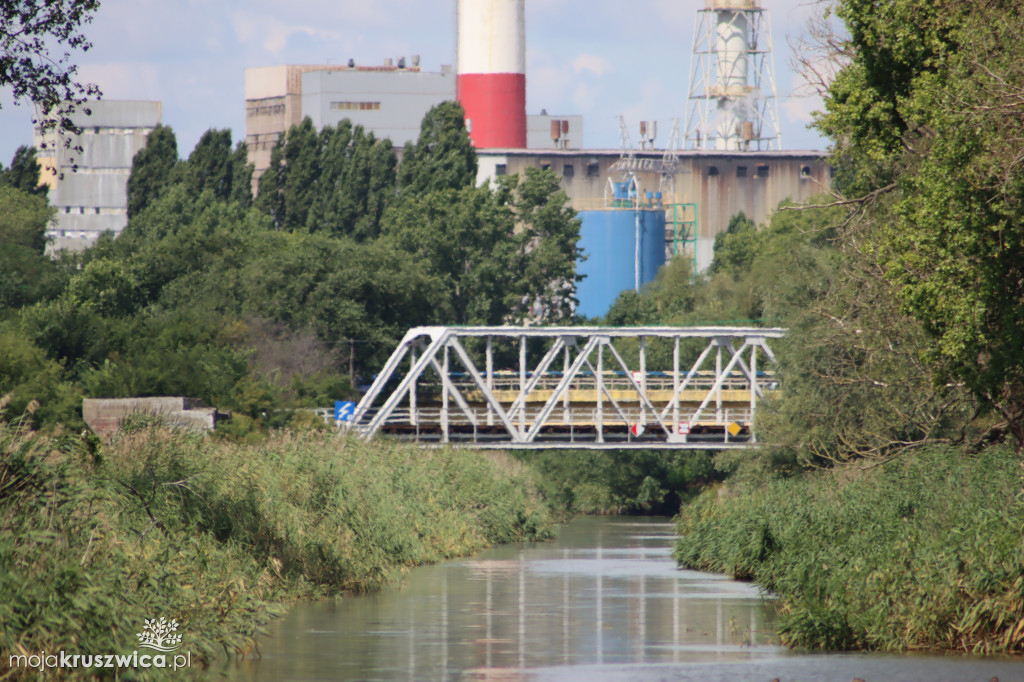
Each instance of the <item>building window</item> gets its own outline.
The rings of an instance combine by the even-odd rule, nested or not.
[[[379,110],[381,103],[379,102],[355,101],[342,101],[338,102],[331,102],[330,107],[333,110],[349,111],[353,110],[366,111],[372,111]]]
[[[719,172],[716,166],[709,166],[707,172],[708,176],[716,176],[720,173]]]
[[[592,161],[587,164],[587,177],[599,177],[600,173],[600,169],[598,161]]]
[[[769,166],[765,165],[757,166],[756,173],[756,177],[761,178],[765,178],[769,177]]]
[[[496,164],[495,169],[495,176],[503,176],[507,174],[507,164]]]
[[[801,179],[809,179],[811,176],[811,168],[808,166],[803,166],[801,169]]]
[[[563,178],[570,178],[574,177],[574,166],[571,164],[565,164],[563,167]]]
[[[736,169],[736,178],[743,178],[747,177],[747,166],[738,166]]]
[[[541,162],[540,165],[541,170],[550,170],[551,168],[551,163],[549,162]]]
[[[282,103],[265,103],[261,104],[255,103],[247,107],[247,116],[263,116],[280,115],[285,113],[285,105]]]

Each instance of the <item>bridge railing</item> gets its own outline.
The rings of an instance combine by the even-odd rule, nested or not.
[[[644,377],[647,391],[654,392],[672,390],[676,380],[672,373],[661,371],[646,372]],[[520,377],[510,370],[494,374],[492,391],[520,391]],[[610,390],[623,391],[632,390],[631,379],[622,372],[605,372],[602,378],[603,385]],[[697,373],[690,378],[689,390],[708,390],[714,385],[716,378],[714,372],[709,370]],[[722,390],[748,390],[751,382],[740,372],[735,372],[724,379],[721,386]],[[562,377],[562,372],[548,372],[538,379],[534,390],[541,391],[555,389]],[[589,373],[575,377],[570,390],[596,390],[597,378]],[[461,390],[472,391],[477,388],[471,378],[464,373],[453,373],[451,377],[452,383]],[[774,372],[759,372],[758,379],[770,391],[779,386]],[[421,385],[430,386],[440,390],[441,381],[435,378],[425,380]],[[528,372],[526,378],[532,380],[533,374]]]

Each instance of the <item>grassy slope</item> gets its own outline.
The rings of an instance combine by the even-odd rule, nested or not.
[[[121,436],[114,444],[91,453],[78,439],[51,439],[9,426],[0,426],[0,590],[0,677],[9,653],[67,650],[104,653],[131,652],[144,618],[172,617],[181,622],[194,659],[248,650],[255,634],[289,599],[380,587],[410,566],[476,551],[487,544],[545,537],[551,530],[548,515],[516,463],[466,451],[429,451],[380,443],[372,445],[325,435],[281,435],[248,447],[181,433],[147,429]]]
[[[1019,456],[1001,445],[971,457],[949,447],[914,453],[880,468],[859,471],[852,469],[705,493],[696,503],[684,509],[678,523],[677,559],[684,566],[726,573],[754,580],[779,595],[781,637],[789,644],[802,647],[836,649],[944,649],[1024,654],[1024,465]]]

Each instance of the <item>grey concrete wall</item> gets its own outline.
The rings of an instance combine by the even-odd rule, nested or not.
[[[169,426],[198,430],[211,430],[219,420],[228,416],[219,412],[214,408],[204,408],[199,400],[180,397],[150,397],[146,398],[104,399],[83,399],[83,417],[87,425],[101,438],[111,438],[117,433],[123,420],[131,414],[155,415],[164,419]]]
[[[318,129],[331,125],[335,126],[346,118],[370,131],[378,138],[389,138],[397,148],[417,139],[422,119],[431,108],[455,97],[455,72],[426,72],[403,69],[384,71],[346,69],[337,71],[317,71],[304,74],[302,80],[302,116],[309,116]],[[376,105],[373,109],[339,108],[350,103]]]
[[[135,154],[144,147],[152,129],[160,123],[162,107],[161,102],[104,100],[83,105],[70,117],[83,131],[67,140],[70,147],[47,136],[35,135],[38,154],[44,163],[56,166],[57,175],[50,179],[49,201],[57,210],[56,221],[46,234],[51,238],[50,251],[65,248],[86,248],[104,231],[119,233],[127,223],[127,183]]]

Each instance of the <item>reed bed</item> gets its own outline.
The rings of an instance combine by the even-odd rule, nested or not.
[[[45,437],[13,423],[0,425],[0,677],[25,673],[7,668],[9,654],[62,651],[130,653],[145,619],[164,616],[181,623],[194,664],[251,651],[258,632],[292,600],[375,589],[393,582],[409,567],[473,552],[491,544],[548,537],[553,523],[525,473],[511,460],[460,450],[424,450],[385,443],[368,444],[330,434],[282,433],[254,445],[241,445],[150,425],[123,433],[113,442],[102,446],[82,437]]]
[[[753,580],[777,596],[780,638],[789,645],[811,649],[950,650],[974,653],[1023,654],[1024,646],[1024,461],[1008,447],[996,446],[972,456],[951,448],[936,448],[907,455],[884,466],[867,469],[850,468],[796,478],[708,491],[680,513],[675,557],[682,566]]]

